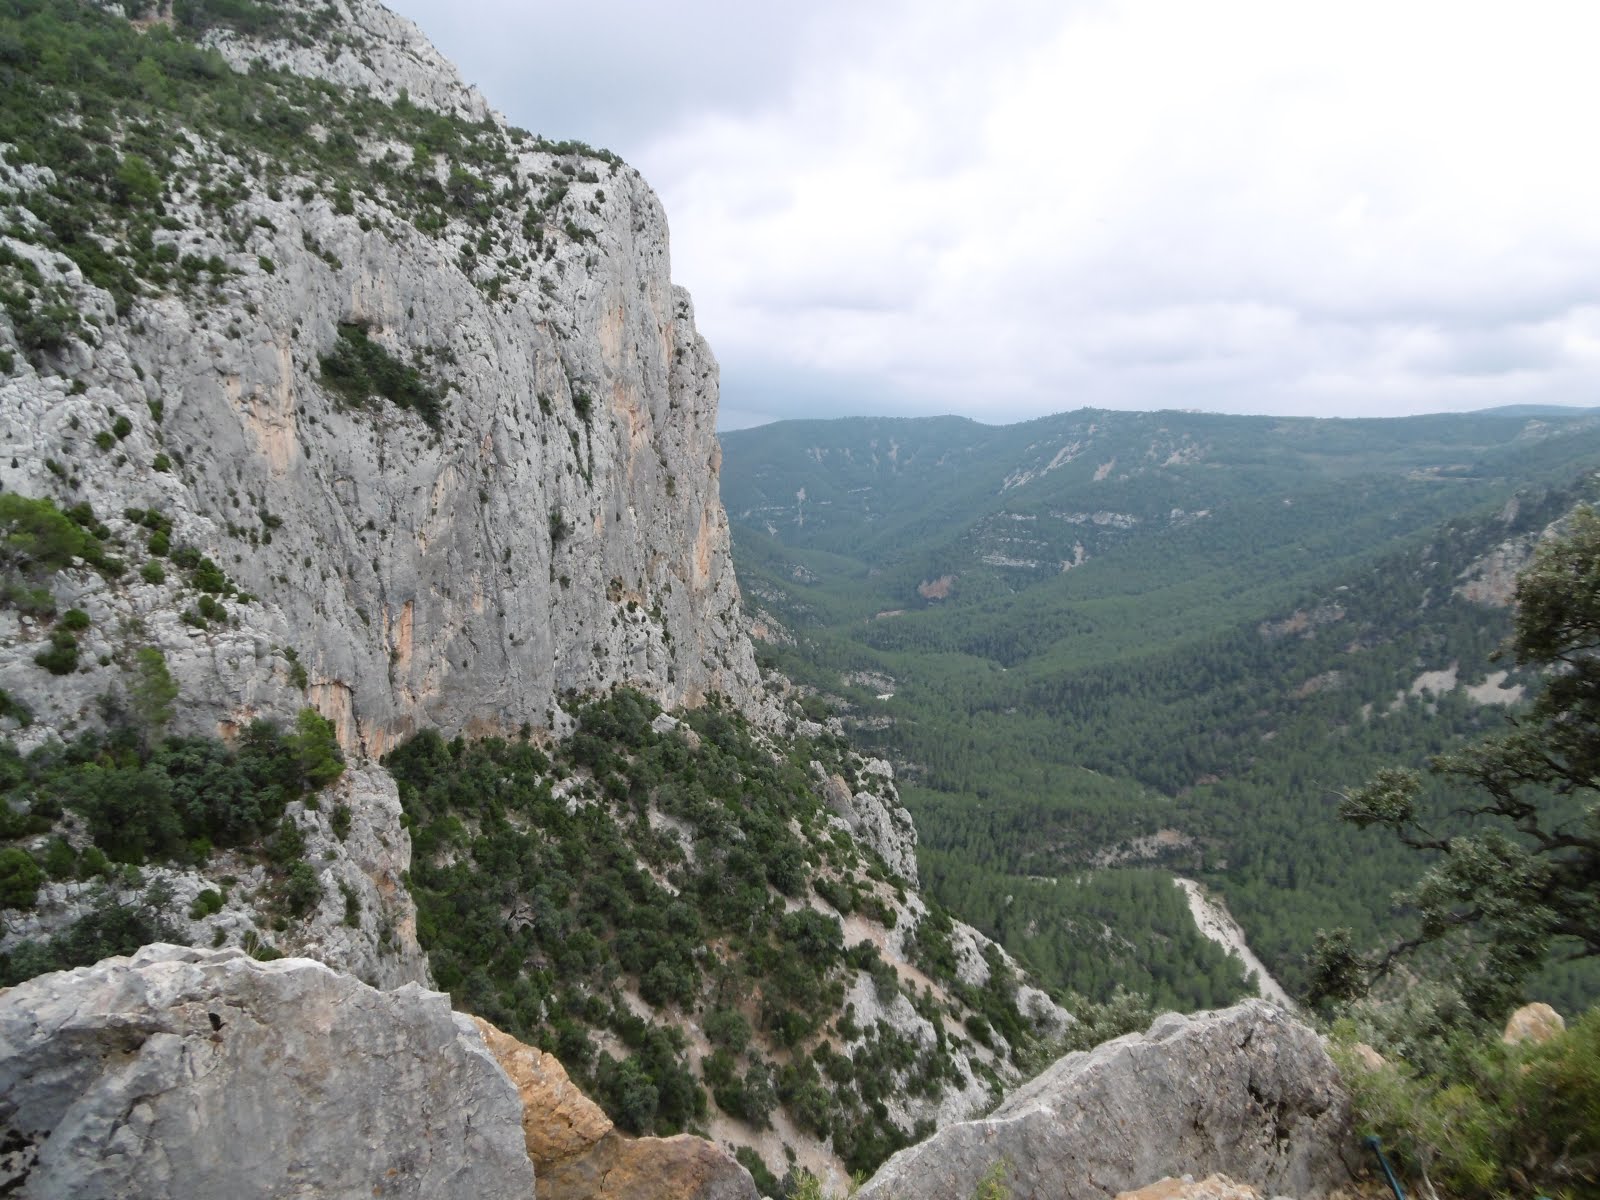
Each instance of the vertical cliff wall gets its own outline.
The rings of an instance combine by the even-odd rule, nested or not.
[[[738,614],[726,523],[717,495],[717,366],[670,271],[666,221],[656,197],[632,168],[582,147],[552,144],[506,127],[407,22],[372,3],[273,6],[260,21],[175,29],[169,10],[136,12],[143,37],[212,47],[195,61],[222,72],[230,106],[138,101],[108,116],[121,164],[136,156],[153,177],[141,207],[87,201],[88,239],[125,266],[129,288],[61,240],[55,216],[78,183],[45,156],[1,150],[12,227],[0,242],[34,294],[83,315],[56,340],[36,345],[13,312],[0,413],[0,487],[67,507],[87,503],[126,570],[117,579],[85,566],[54,577],[57,606],[88,613],[77,670],[51,676],[33,662],[49,631],[16,608],[0,611],[0,688],[33,708],[36,734],[93,720],[97,695],[115,690],[137,646],[160,647],[182,691],[181,725],[199,731],[235,728],[257,715],[287,717],[308,701],[334,721],[346,750],[377,754],[422,725],[475,733],[559,724],[558,694],[628,682],[667,704],[694,703],[713,690],[752,703],[758,678]],[[149,548],[153,528],[226,575],[224,591]],[[164,162],[136,136],[148,126],[167,149]]]

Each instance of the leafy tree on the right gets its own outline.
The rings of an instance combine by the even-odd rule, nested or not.
[[[1510,730],[1430,761],[1432,773],[1472,783],[1481,799],[1457,809],[1471,831],[1450,836],[1428,827],[1418,809],[1424,781],[1416,771],[1389,767],[1341,802],[1340,816],[1358,826],[1385,825],[1407,846],[1436,853],[1436,860],[1404,899],[1419,913],[1419,930],[1372,960],[1356,952],[1347,930],[1319,933],[1312,966],[1312,1000],[1357,994],[1408,951],[1449,938],[1460,944],[1452,959],[1463,999],[1480,1016],[1501,1015],[1518,1000],[1523,981],[1552,954],[1568,959],[1600,955],[1600,515],[1586,506],[1574,512],[1567,532],[1542,544],[1517,583],[1515,628],[1508,648],[1519,665],[1543,670],[1545,686],[1524,714],[1510,720]]]

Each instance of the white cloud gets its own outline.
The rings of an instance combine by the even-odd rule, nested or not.
[[[1587,59],[1600,34],[1600,9],[1583,1],[1111,0],[1073,4],[884,3],[868,6],[825,1],[805,6],[596,4],[582,10],[507,10],[519,31],[557,26],[589,52],[554,79],[537,73],[560,54],[530,48],[517,74],[491,6],[451,9],[446,46],[515,121],[549,133],[612,141],[660,190],[673,225],[675,275],[695,292],[700,323],[724,363],[724,405],[747,414],[957,411],[995,421],[1088,404],[1367,414],[1537,401],[1600,403],[1600,321],[1593,300],[1600,264],[1600,167],[1588,147],[1600,82]],[[603,111],[616,139],[543,121],[557,89],[561,107]],[[431,30],[430,0],[401,6]]]

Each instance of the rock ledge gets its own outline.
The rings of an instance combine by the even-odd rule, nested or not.
[[[1089,1051],[1069,1054],[1009,1097],[990,1118],[947,1127],[927,1141],[894,1155],[858,1194],[859,1200],[914,1196],[922,1200],[967,1200],[993,1164],[1007,1163],[1006,1184],[1015,1200],[1104,1200],[1163,1177],[1223,1173],[1269,1194],[1286,1193],[1309,1200],[1324,1196],[1346,1176],[1337,1152],[1349,1131],[1348,1096],[1319,1036],[1265,1001],[1253,1000],[1225,1010],[1188,1017],[1170,1013],[1157,1019],[1144,1035],[1127,1035]]]

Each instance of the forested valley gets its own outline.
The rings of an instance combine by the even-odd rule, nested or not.
[[[724,495],[735,530],[735,558],[765,658],[809,690],[813,716],[837,715],[856,741],[893,761],[919,830],[925,887],[947,908],[998,938],[1060,992],[1105,1001],[1121,986],[1170,1006],[1220,1005],[1247,990],[1237,963],[1199,937],[1172,873],[1196,879],[1225,901],[1257,953],[1291,993],[1303,993],[1316,930],[1345,926],[1367,948],[1403,934],[1415,918],[1390,898],[1417,877],[1418,856],[1380,832],[1355,830],[1337,818],[1340,798],[1387,764],[1411,764],[1502,727],[1540,680],[1495,656],[1509,629],[1511,581],[1543,531],[1593,494],[1600,426],[1588,413],[1505,411],[1378,422],[1082,412],[1000,429],[954,420],[794,422],[724,435]],[[1570,1012],[1592,1002],[1599,977],[1588,963],[1547,968],[1531,991]],[[1430,779],[1423,806],[1442,815],[1462,794]]]

